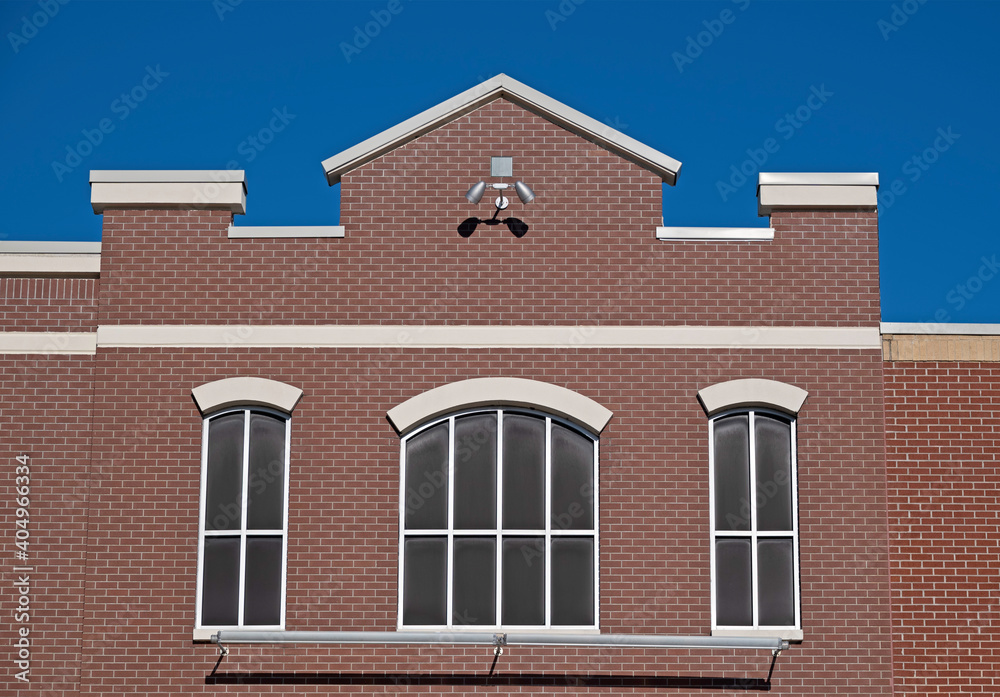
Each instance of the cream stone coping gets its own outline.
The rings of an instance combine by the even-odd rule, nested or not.
[[[794,415],[798,413],[809,393],[796,386],[768,379],[751,378],[734,380],[718,383],[702,389],[697,394],[698,399],[709,416],[724,410],[743,407],[770,407]]]
[[[715,227],[656,227],[656,237],[660,240],[695,241],[765,241],[774,239],[774,228],[737,228]]]
[[[282,239],[307,238],[342,238],[346,235],[344,226],[250,226],[244,227],[230,226],[228,230],[228,239],[265,239],[269,238]]]
[[[593,400],[569,389],[548,383],[520,378],[477,378],[447,384],[419,394],[389,410],[386,415],[398,432],[404,433],[419,424],[444,414],[464,409],[488,406],[515,406],[536,408],[566,418],[587,428],[596,434],[600,434],[611,418],[613,413]]]
[[[13,277],[53,277],[76,278],[96,278],[100,276],[101,262],[101,254],[29,254],[23,253],[9,254],[0,249],[0,276]]]
[[[235,214],[246,214],[246,193],[245,172],[240,170],[95,170],[91,172],[91,200],[94,213],[101,213],[110,208],[135,209],[151,208],[174,209],[209,209],[228,210]]]
[[[234,406],[267,406],[291,414],[303,393],[301,389],[278,381],[256,377],[234,377],[214,381],[200,385],[192,390],[192,395],[201,413],[205,414]]]
[[[504,98],[660,176],[664,182],[674,186],[681,167],[680,162],[506,75],[501,73],[463,92],[323,161],[328,183],[332,185],[339,181],[342,175],[420,136],[499,98]]]
[[[820,173],[814,172],[792,173],[761,173],[759,175],[757,192],[759,200],[757,213],[761,216],[768,216],[775,210],[841,209],[860,210],[877,210],[878,173]]]
[[[331,347],[363,347],[409,348],[430,347],[476,348],[500,347],[527,348],[692,348],[758,349],[762,348],[879,349],[881,345],[878,327],[843,327],[657,326],[605,326],[565,325],[561,326],[369,325],[103,325],[98,328],[98,344],[103,347]]]
[[[94,355],[97,349],[97,334],[93,332],[8,332],[0,332],[0,354],[30,354],[53,355],[69,355],[73,354]]]

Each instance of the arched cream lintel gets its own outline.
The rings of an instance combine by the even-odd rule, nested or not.
[[[398,432],[404,433],[415,426],[438,416],[459,410],[487,406],[510,406],[534,408],[568,419],[598,434],[605,428],[613,413],[593,400],[571,390],[548,383],[518,378],[477,378],[446,384],[417,395],[389,410],[386,415]]]
[[[740,379],[715,384],[698,391],[698,399],[709,416],[724,410],[743,407],[768,407],[794,415],[798,413],[808,395],[807,391],[793,385],[772,380],[762,379]]]
[[[284,383],[268,379],[255,377],[233,377],[214,381],[200,385],[192,390],[193,397],[201,413],[205,414],[234,406],[265,406],[291,414],[303,393],[301,389]]]

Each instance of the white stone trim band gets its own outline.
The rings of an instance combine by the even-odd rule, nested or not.
[[[244,227],[230,226],[228,230],[228,238],[235,239],[280,238],[288,239],[293,238],[345,238],[345,226],[252,226]]]
[[[192,395],[201,413],[206,414],[233,406],[263,406],[273,408],[290,415],[303,394],[301,389],[278,381],[256,377],[235,377],[222,379],[203,384],[192,390]]]
[[[735,228],[713,227],[657,227],[656,236],[659,240],[715,241],[761,241],[774,240],[774,228]]]
[[[957,336],[1000,335],[1000,324],[950,323],[918,323],[884,322],[880,324],[882,334],[923,335],[952,335]]]
[[[540,326],[382,325],[122,325],[98,326],[97,339],[101,347],[217,347],[234,346],[306,348],[349,347],[375,348],[430,347],[456,348],[764,348],[881,349],[879,327],[700,327]]]
[[[39,354],[68,355],[77,354],[92,355],[96,354],[97,344],[97,334],[92,332],[0,332],[0,354]]]
[[[96,278],[100,276],[101,254],[51,254],[47,253],[39,254],[19,253],[9,254],[0,249],[0,276],[33,277],[85,277]]]
[[[566,418],[587,428],[598,435],[607,424],[613,413],[595,401],[576,392],[550,383],[518,378],[479,378],[446,384],[417,395],[389,410],[386,415],[398,432],[404,433],[419,424],[448,413],[465,409],[487,406],[513,406],[535,408]]]
[[[794,415],[798,413],[808,395],[807,391],[792,385],[772,380],[752,378],[735,380],[714,384],[699,391],[697,395],[699,401],[709,416],[725,410],[746,407],[769,407]]]

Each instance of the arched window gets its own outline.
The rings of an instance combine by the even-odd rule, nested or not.
[[[203,629],[225,627],[258,628],[284,628],[290,436],[290,413],[301,395],[301,390],[278,382],[256,378],[233,378],[203,385],[193,391],[196,403],[206,416],[203,422],[198,571],[196,606],[196,638]]]
[[[710,417],[709,462],[711,536],[712,626],[714,634],[765,632],[791,639],[801,639],[797,481],[796,416],[808,394],[802,389],[772,380],[736,380],[703,389],[698,396]]]
[[[596,435],[558,416],[517,407],[497,407],[460,411],[432,421],[403,436],[401,451],[400,560],[399,627],[408,629],[477,627],[577,628],[598,626],[598,508],[597,485],[598,441]]]

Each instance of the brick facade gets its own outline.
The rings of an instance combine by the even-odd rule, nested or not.
[[[885,363],[877,342],[863,346],[761,346],[755,327],[873,329],[879,322],[877,214],[872,209],[781,209],[771,213],[774,241],[660,242],[654,236],[661,219],[661,176],[504,99],[495,99],[342,175],[342,239],[230,239],[231,211],[156,206],[104,208],[100,279],[4,279],[4,332],[95,332],[97,349],[89,355],[0,354],[4,458],[31,454],[32,647],[30,685],[6,681],[22,695],[337,693],[734,694],[750,690],[792,695],[886,695],[949,685],[986,686],[991,557],[973,544],[993,539],[968,518],[926,521],[915,538],[912,490],[934,485],[932,466],[911,467],[949,438],[973,460],[984,453],[988,407],[967,411],[994,375]],[[215,646],[194,641],[203,419],[190,391],[205,382],[239,376],[263,377],[296,386],[305,392],[291,417],[286,630],[395,630],[398,603],[400,439],[386,411],[431,388],[477,377],[522,377],[574,390],[615,413],[599,438],[600,630],[605,634],[711,635],[708,421],[696,393],[709,385],[750,377],[781,381],[810,393],[797,419],[802,639],[780,655],[769,683],[766,650],[509,647],[490,680],[491,648],[444,645],[238,645],[218,664]],[[461,219],[493,212],[487,201],[471,206],[460,194],[488,174],[490,155],[513,156],[514,176],[532,185],[538,200],[506,210],[531,225],[526,237],[483,224],[467,239],[456,232]],[[921,684],[915,661],[938,658],[924,643],[973,624],[971,616],[931,628],[931,591],[978,614],[978,652],[959,683],[948,682],[948,664]],[[411,341],[425,326],[576,327],[573,340],[559,345],[420,346]],[[363,346],[261,346],[253,327],[399,325],[399,341]],[[740,338],[725,346],[595,346],[590,329],[600,327],[732,327]],[[222,346],[131,346],[105,342],[99,326],[233,327]],[[923,536],[940,527],[950,559],[975,573],[946,587],[931,581]],[[993,482],[988,472],[965,471],[947,483],[958,490]],[[951,414],[927,408],[926,389],[948,389]],[[13,477],[1,486],[4,520],[14,519]],[[7,612],[0,626],[6,646],[16,630]],[[932,429],[948,417],[956,430]],[[3,586],[15,582],[7,563]]]

